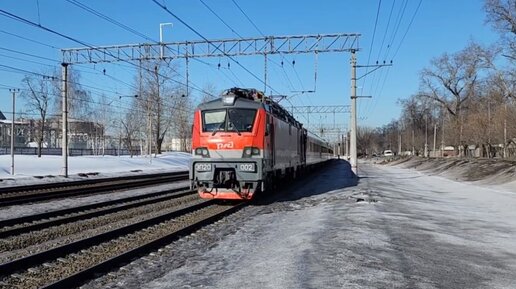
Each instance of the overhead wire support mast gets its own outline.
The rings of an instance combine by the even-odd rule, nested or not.
[[[354,174],[358,177],[357,158],[357,121],[356,102],[357,98],[369,98],[373,96],[357,96],[356,91],[357,87],[355,82],[370,73],[383,66],[391,66],[392,64],[363,65],[357,65],[355,50],[351,51],[351,52],[351,113],[350,146],[350,160],[351,168]],[[356,69],[364,67],[378,67],[357,78],[356,73]]]

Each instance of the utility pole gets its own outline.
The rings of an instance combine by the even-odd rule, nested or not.
[[[344,137],[345,143],[345,155],[347,160],[349,160],[349,138],[348,131]]]
[[[444,138],[444,127],[445,123],[444,122],[444,117],[443,120],[441,132],[442,136],[441,137],[441,157],[444,157],[444,149],[445,145]]]
[[[267,54],[264,54],[264,94],[266,93],[267,87],[267,72],[268,66],[267,68],[268,61]]]
[[[161,131],[160,132],[161,122],[161,107],[160,88],[159,77],[158,68],[159,67],[155,66],[155,71],[157,90],[157,111],[156,115],[157,117],[156,126],[156,151],[158,148],[157,143],[158,143]],[[151,129],[152,131],[152,127],[151,125]],[[156,154],[158,153],[157,150]]]
[[[15,135],[15,108],[16,96],[16,92],[19,92],[19,89],[9,89],[10,92],[12,92],[12,114],[11,133],[11,175],[15,175],[14,155]]]
[[[68,78],[68,63],[62,63],[62,105],[62,146],[63,168],[63,173],[65,178],[69,177],[68,176],[68,99],[67,101],[68,95],[68,84],[67,86]]]
[[[507,103],[505,103],[504,108],[504,140],[503,153],[503,157],[506,158],[507,158],[507,122]]]
[[[430,157],[428,155],[428,119],[429,118],[425,117],[425,138],[424,153],[424,157],[426,158]]]
[[[119,158],[121,154],[120,152],[121,148],[122,130],[122,115],[120,112],[121,106],[122,108],[122,96],[119,96],[119,104],[118,111],[119,109],[118,118],[118,132],[119,136],[118,141],[117,155]]]
[[[437,125],[435,122],[434,127],[434,132],[433,147],[433,157],[436,157],[436,137],[437,129]]]
[[[392,64],[361,65],[357,65],[356,60],[356,49],[351,49],[351,113],[351,121],[350,144],[350,158],[351,168],[354,174],[358,177],[357,164],[357,126],[356,103],[356,99],[360,97],[361,98],[370,98],[373,96],[356,96],[356,81],[380,68],[384,66],[391,66]],[[363,67],[374,67],[376,68],[366,73],[358,78],[356,76],[356,67],[362,68]]]
[[[415,154],[415,132],[413,127],[412,129],[412,156],[416,155]]]
[[[356,65],[356,52],[353,48],[351,51],[351,122],[350,145],[350,157],[351,169],[353,173],[357,176],[357,157],[356,136],[357,125],[356,122],[357,121],[356,114]]]
[[[398,155],[401,155],[402,153],[402,138],[401,131],[398,131]]]

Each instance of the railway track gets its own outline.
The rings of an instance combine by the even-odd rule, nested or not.
[[[0,207],[23,204],[41,201],[46,201],[59,198],[67,198],[109,192],[115,190],[134,188],[147,186],[188,179],[188,172],[172,172],[165,173],[146,175],[128,176],[112,178],[95,179],[57,183],[53,183],[12,187],[4,187],[0,188]]]
[[[70,223],[114,213],[134,208],[166,201],[190,195],[195,195],[196,191],[190,191],[188,186],[152,193],[102,202],[70,208],[10,219],[0,220],[0,240],[29,232],[57,226],[63,224]]]
[[[171,242],[235,211],[245,204],[241,203],[221,205],[212,200],[208,201],[197,199],[157,211],[150,213],[136,221],[90,236],[86,236],[67,243],[23,256],[4,263],[0,265],[0,288],[65,288],[74,287],[93,277],[97,274],[111,270],[116,267]]]

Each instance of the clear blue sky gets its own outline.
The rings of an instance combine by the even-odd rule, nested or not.
[[[464,48],[471,39],[484,44],[494,43],[498,37],[484,21],[483,0],[423,0],[403,42],[401,42],[420,0],[382,0],[373,44],[371,45],[379,0],[357,0],[309,1],[235,0],[265,35],[286,35],[340,33],[361,33],[358,64],[366,64],[370,53],[370,62],[393,59],[393,67],[380,69],[359,81],[359,95],[373,95],[372,99],[359,99],[359,125],[380,126],[399,116],[398,99],[407,97],[417,91],[419,70],[429,65],[429,61],[445,52],[451,53]],[[92,45],[134,44],[148,41],[89,13],[64,0],[14,0],[0,2],[0,9],[30,20]],[[52,69],[48,65],[59,65],[61,56],[58,48],[78,47],[82,45],[0,15],[0,64],[40,73]],[[153,39],[159,40],[159,23],[174,22],[174,27],[165,27],[164,41],[170,42],[200,39],[150,0],[133,1],[111,0],[77,0]],[[316,93],[299,95],[292,98],[293,105],[349,105],[350,81],[349,53],[319,55]],[[243,83],[245,87],[263,89],[263,85],[242,69],[232,63],[230,72],[226,69],[216,70],[217,63],[227,67],[228,59],[203,59],[212,66],[192,62],[190,72],[191,81],[200,88],[210,82],[220,90]],[[209,39],[238,38],[198,0],[158,0]],[[286,61],[296,60],[295,69],[285,63],[284,68],[269,64],[270,85],[283,94],[290,95],[292,90],[309,90],[314,88],[314,55],[309,55],[286,56]],[[134,82],[132,72],[117,65],[100,64],[80,67],[82,74],[81,83],[103,90],[93,89],[94,96],[103,93],[116,100],[116,95],[134,94],[131,87],[101,75],[103,68],[109,74],[128,83]],[[259,33],[230,0],[203,0],[243,37],[260,37]],[[0,109],[7,117],[11,110],[11,98],[7,87],[19,87],[23,75],[0,66]],[[255,74],[263,78],[263,57],[248,56],[237,59]],[[5,48],[56,60],[55,62],[10,52]],[[392,38],[397,18],[407,2],[396,36]],[[311,121],[333,123],[333,115],[327,115]],[[19,35],[54,47],[49,47],[15,37],[7,33]],[[348,123],[349,115],[337,115],[336,123]],[[365,73],[365,69],[359,69],[358,77]],[[388,27],[390,9],[394,6]],[[282,59],[277,55],[274,60],[279,63]],[[17,107],[24,107],[21,99]],[[393,45],[387,53],[387,44]],[[185,68],[182,61],[178,67]]]

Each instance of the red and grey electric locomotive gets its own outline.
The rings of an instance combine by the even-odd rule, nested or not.
[[[327,143],[313,134],[309,134],[300,122],[296,121],[292,115],[278,104],[261,92],[254,89],[233,88],[224,92],[221,98],[198,105],[194,114],[192,140],[192,159],[190,171],[191,188],[196,188],[201,198],[232,199],[250,200],[255,193],[265,191],[271,188],[275,182],[283,178],[294,178],[308,167],[328,160],[333,154]]]

